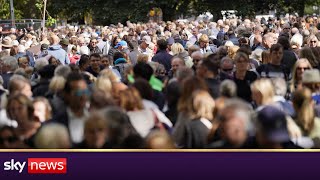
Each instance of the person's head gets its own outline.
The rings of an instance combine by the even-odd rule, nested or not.
[[[29,63],[29,61],[28,57],[24,56],[23,57],[19,57],[18,60],[18,65],[19,67],[24,69],[28,67]]]
[[[185,51],[183,47],[180,43],[175,43],[171,46],[171,50],[174,56],[177,55],[178,55],[183,52]]]
[[[8,89],[11,97],[12,96],[20,93],[25,95],[29,98],[33,97],[32,96],[31,86],[29,80],[24,77],[20,75],[13,75],[10,79],[9,83],[9,87]]]
[[[231,75],[233,72],[234,66],[234,62],[231,58],[227,57],[223,57],[225,58],[222,58],[221,63],[221,71],[229,75]]]
[[[199,46],[195,45],[191,45],[193,46],[188,47],[188,52],[189,56],[192,56],[193,53],[197,51],[201,52],[200,51],[200,50]]]
[[[194,66],[197,67],[199,63],[199,62],[203,60],[204,56],[200,51],[196,51],[192,53],[191,56],[193,63]]]
[[[219,88],[220,95],[224,97],[231,98],[236,97],[237,95],[237,86],[234,81],[226,79],[227,80],[222,81]]]
[[[314,126],[314,120],[315,116],[314,107],[313,109],[314,103],[312,97],[312,93],[309,88],[304,87],[303,88],[296,90],[292,95],[292,100],[293,106],[296,112],[297,117],[296,118],[297,123],[305,133],[309,134],[312,130]]]
[[[270,34],[272,33],[267,33],[269,34],[265,34],[262,39],[263,46],[268,49],[270,49],[273,44],[274,44],[274,40],[272,35]]]
[[[308,60],[306,58],[302,58],[298,60],[297,60],[294,66],[293,65],[292,73],[292,77],[293,85],[298,82],[301,82],[302,81],[302,77],[305,70],[313,69],[312,68],[312,67]]]
[[[103,55],[101,58],[100,65],[104,67],[104,68],[108,68],[111,64],[112,66],[112,60],[111,56],[107,55]]]
[[[81,110],[85,108],[89,97],[90,95],[91,94],[84,77],[83,76],[83,75],[78,73],[72,72],[67,77],[63,92],[64,92],[64,98],[68,106],[73,110]]]
[[[137,89],[133,87],[130,87],[125,90],[121,91],[120,92],[120,107],[127,111],[132,111],[141,110],[144,108],[142,103],[142,99],[140,95],[138,90]]]
[[[116,44],[115,48],[121,51],[122,50],[127,48],[128,46],[127,42],[123,40],[120,41]]]
[[[278,42],[276,42],[282,45],[284,50],[286,50],[290,49],[290,45],[289,38],[285,36],[281,36],[278,38]]]
[[[160,50],[166,50],[168,45],[167,41],[164,39],[159,39],[157,42],[157,46],[159,49]]]
[[[133,82],[133,87],[136,88],[136,89],[139,93],[142,99],[151,100],[153,99],[154,93],[153,95],[153,90],[151,86],[147,80],[140,78],[137,79],[136,78],[134,84]]]
[[[202,61],[198,64],[197,71],[197,76],[204,78],[214,78],[218,75],[220,66],[220,63],[209,58],[206,58],[206,59]]]
[[[90,66],[90,62],[89,57],[88,55],[81,55],[79,62],[79,66],[80,70],[84,71]]]
[[[99,69],[101,61],[101,57],[100,54],[96,53],[92,53],[94,54],[91,54],[89,59],[91,68],[94,69]]]
[[[60,38],[56,35],[51,35],[48,40],[49,40],[51,46],[52,45],[58,45],[60,41]]]
[[[159,131],[153,131],[147,136],[146,141],[146,147],[150,149],[175,149],[175,145],[172,139],[168,133],[167,132]]]
[[[198,28],[193,28],[192,31],[192,35],[196,36],[200,33],[199,32]]]
[[[238,52],[235,57],[234,59],[236,66],[236,71],[242,72],[246,72],[248,70],[250,62],[249,57],[248,55],[242,52]]]
[[[143,36],[141,40],[140,48],[141,47],[143,49],[145,49],[149,47],[149,44],[150,46],[152,42],[151,41],[151,37],[149,36]]]
[[[52,64],[53,65],[58,66],[62,63],[53,56],[51,56],[48,60],[48,64]],[[38,62],[37,60],[36,63]]]
[[[194,91],[199,90],[208,90],[208,88],[203,78],[200,78],[196,76],[191,76],[193,77],[186,78],[186,79],[182,81],[181,91],[181,95],[179,99],[178,106],[178,111],[181,112],[188,112],[188,107],[191,102],[191,97]]]
[[[282,32],[285,33],[289,33],[291,28],[290,25],[291,24],[285,23],[282,28]]]
[[[234,59],[235,56],[240,47],[238,46],[231,46],[228,50],[228,56],[232,59]]]
[[[94,113],[92,113],[85,123],[84,128],[84,141],[87,147],[87,148],[91,149],[98,148],[103,148],[103,147],[107,141],[107,123],[104,117],[100,114],[96,112]]]
[[[51,119],[52,115],[52,109],[50,104],[48,100],[49,99],[47,99],[43,97],[36,97],[33,101],[34,111],[34,115],[41,121],[39,122],[44,122]]]
[[[221,138],[223,139],[236,148],[240,148],[244,143],[247,139],[249,131],[249,129],[251,121],[251,117],[252,109],[249,104],[248,104],[241,100],[237,99],[231,99],[227,101],[226,102],[224,108],[221,110],[219,119],[220,121],[221,134]]]
[[[312,34],[312,35],[309,36],[308,41],[308,46],[311,47],[317,47],[318,41],[319,41],[317,37],[316,36]]]
[[[319,62],[316,58],[310,47],[304,47],[300,50],[299,57],[300,58],[306,58],[312,66],[312,67],[316,68],[319,64]]]
[[[71,148],[72,144],[70,138],[68,130],[64,125],[56,123],[48,123],[43,126],[35,136],[34,141],[35,147],[41,149],[67,149]]]
[[[258,79],[251,84],[252,98],[255,103],[259,106],[261,105],[265,105],[270,104],[273,100],[274,94],[274,90],[270,79]]]
[[[8,117],[13,120],[16,120],[18,124],[18,126],[23,126],[28,123],[34,121],[35,121],[34,114],[34,108],[31,100],[26,96],[22,94],[18,94],[11,96],[8,100],[8,101],[6,109]]]
[[[153,69],[149,64],[141,62],[140,62],[136,64],[133,69],[135,79],[136,78],[142,78],[147,80],[148,82],[153,74]]]
[[[287,122],[285,114],[282,111],[275,107],[271,106],[265,106],[263,109],[257,112],[256,123],[256,130],[257,128],[256,137],[258,145],[262,148],[282,148],[281,144],[290,141],[290,138],[287,126]]]
[[[149,59],[149,55],[145,54],[139,54],[137,60],[138,64],[139,62],[148,63]]]
[[[206,48],[209,44],[209,38],[206,34],[202,34],[199,39],[199,47],[202,48]]]
[[[174,74],[175,74],[178,69],[185,66],[185,62],[182,58],[178,56],[174,56],[172,59],[171,64],[172,69],[171,69]]]
[[[108,139],[107,140],[111,147],[112,148],[116,148],[121,149],[126,148],[130,149],[137,148],[141,148],[144,146],[144,142],[142,138],[138,134],[130,122],[130,120],[128,116],[124,111],[117,107],[108,107],[103,113],[105,120],[106,118],[107,124],[107,135]]]
[[[98,42],[96,38],[92,38],[90,41],[90,46],[94,48],[98,46],[97,45]]]
[[[204,90],[197,90],[192,93],[191,99],[191,103],[189,108],[189,112],[191,116],[192,119],[204,118],[210,120],[208,121],[213,121],[214,119],[215,106],[215,102],[213,98],[211,96],[208,91]]]
[[[318,69],[312,69],[304,71],[304,72],[302,76],[302,85],[308,88],[313,92],[318,92],[320,89],[320,73]]]
[[[263,51],[261,55],[262,60],[262,64],[267,64],[271,62],[271,56],[270,51]]]
[[[280,65],[281,63],[281,61],[283,57],[283,46],[280,44],[273,44],[270,49],[271,59],[271,63],[275,65]]]
[[[13,149],[17,148],[16,145],[16,144],[18,140],[19,139],[15,136],[14,132],[14,128],[9,126],[5,126],[0,128],[0,149]]]
[[[49,86],[49,91],[55,93],[55,94],[61,92],[64,88],[66,80],[64,77],[60,76],[54,76],[51,80]]]
[[[13,72],[17,69],[19,68],[17,59],[14,57],[11,56],[7,56],[2,58],[3,64],[3,68],[1,69],[5,72],[9,72],[7,71]]]
[[[61,76],[65,78],[67,78],[70,73],[72,72],[70,67],[67,65],[59,65],[59,66],[55,68],[54,72],[54,76]]]

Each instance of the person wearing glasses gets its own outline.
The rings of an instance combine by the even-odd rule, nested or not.
[[[308,60],[309,59],[304,58],[300,58],[302,59],[297,60],[292,70],[292,79],[290,81],[290,86],[289,84],[290,92],[293,92],[298,89],[302,87],[302,79],[303,73],[307,70],[312,69],[312,67]]]
[[[61,123],[66,126],[70,134],[71,140],[73,144],[79,143],[83,141],[84,133],[83,131],[86,119],[89,115],[88,108],[88,103],[91,92],[89,89],[85,79],[83,75],[79,73],[74,72],[69,74],[66,80],[66,83],[63,92],[63,98],[66,104],[66,108],[62,111],[60,113],[54,114],[53,118],[53,122]]]
[[[102,54],[102,53],[98,46],[97,45],[98,42],[96,38],[92,38],[90,41],[90,45],[89,43],[88,47],[90,50],[90,55],[95,53]]]
[[[311,47],[317,47],[318,41],[317,37],[316,36],[312,34],[312,36],[311,34],[308,40],[308,46]]]

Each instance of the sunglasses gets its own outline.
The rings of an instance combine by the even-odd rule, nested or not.
[[[307,67],[299,67],[296,69],[301,70],[309,70],[311,68]]]
[[[90,96],[91,94],[90,90],[88,89],[84,89],[86,90],[75,90],[73,93],[74,96],[80,97],[86,95],[86,96]]]
[[[6,142],[13,143],[17,141],[19,139],[16,137],[12,136],[10,137],[4,138],[0,138],[0,144],[4,144],[4,142]]]
[[[227,72],[232,72],[233,70],[233,68],[229,68],[231,69],[222,69],[222,71]]]
[[[317,43],[317,41],[310,41],[310,43]]]

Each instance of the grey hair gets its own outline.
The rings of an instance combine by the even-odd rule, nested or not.
[[[191,54],[191,58],[194,58],[194,56],[198,56],[199,57],[204,58],[204,56],[200,51],[196,51]]]
[[[35,145],[37,148],[44,149],[66,149],[71,147],[71,144],[69,134],[67,128],[63,125],[56,123],[50,123],[46,125],[45,125],[40,129],[35,138]]]
[[[45,58],[40,58],[35,61],[35,66],[34,66],[36,70],[40,70],[41,69],[45,66],[49,64],[48,60]]]
[[[61,76],[65,78],[66,79],[68,75],[72,72],[71,68],[67,65],[60,65],[55,69],[54,74],[54,76]]]
[[[221,96],[224,96],[229,98],[236,97],[237,95],[237,86],[234,81],[230,80],[226,79],[228,80],[224,80],[220,85],[219,91],[220,91]]]
[[[4,65],[9,67],[10,71],[16,71],[14,70],[18,69],[19,65],[18,67],[18,62],[16,58],[11,56],[7,56],[2,58],[3,62]]]
[[[177,70],[176,74],[177,80],[180,82],[182,82],[182,80],[192,76],[194,76],[194,71],[192,69],[185,67],[181,67]]]
[[[272,78],[271,81],[274,89],[275,95],[279,96],[283,96],[284,97],[286,95],[287,91],[287,86],[286,81],[282,78]]]

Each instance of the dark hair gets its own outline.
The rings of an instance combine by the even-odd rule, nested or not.
[[[290,45],[289,38],[288,38],[284,36],[280,36],[278,39],[278,43],[282,45],[284,50],[288,50],[290,47]]]
[[[94,53],[90,55],[89,59],[91,60],[91,57],[93,57],[101,59],[101,57],[99,53]]]
[[[218,56],[210,56],[209,58],[209,56],[204,60],[202,61],[201,66],[205,67],[207,70],[215,74],[216,76],[219,72],[220,66],[220,60],[216,57]]]
[[[275,51],[279,51],[281,48],[283,51],[283,46],[281,44],[277,43],[278,44],[273,44],[270,49],[270,53],[274,52]]]
[[[79,81],[81,80],[86,81],[83,75],[79,73],[75,72],[71,72],[68,76],[66,80],[65,86],[64,88],[64,92],[69,93],[70,93],[71,89],[71,83],[75,81]]]
[[[247,54],[249,57],[251,55],[252,51],[250,48],[250,46],[249,46],[243,45],[245,46],[241,46],[238,50],[237,52],[241,52]]]
[[[124,55],[120,52],[115,52],[113,55],[113,61],[115,61],[120,58],[124,58]]]
[[[147,80],[141,78],[137,78],[133,84],[133,88],[134,87],[138,90],[140,95],[143,99],[152,100],[153,96],[153,91],[151,86],[148,82]]]
[[[149,81],[152,75],[153,75],[153,71],[152,67],[148,64],[144,62],[138,62],[134,67],[133,69],[135,78],[138,78],[139,77],[144,79],[148,81]]]
[[[108,107],[103,113],[107,121],[108,135],[108,144],[109,148],[141,148],[144,146],[144,142],[140,135],[139,135],[130,122],[130,120],[128,116],[124,111],[117,107]]]
[[[162,39],[159,39],[157,42],[157,44],[159,48],[159,50],[166,50],[168,44],[166,40]]]
[[[3,132],[7,130],[12,132],[14,135],[14,128],[10,126],[4,126],[0,128],[0,134]]]
[[[89,56],[85,54],[81,55],[79,62],[79,66],[82,67],[83,65],[88,63],[89,61]]]
[[[90,98],[90,106],[95,108],[96,109],[102,109],[108,106],[112,106],[115,105],[114,99],[112,99],[111,95],[110,97],[106,96],[106,93],[104,91],[96,89],[94,89],[92,94]]]

